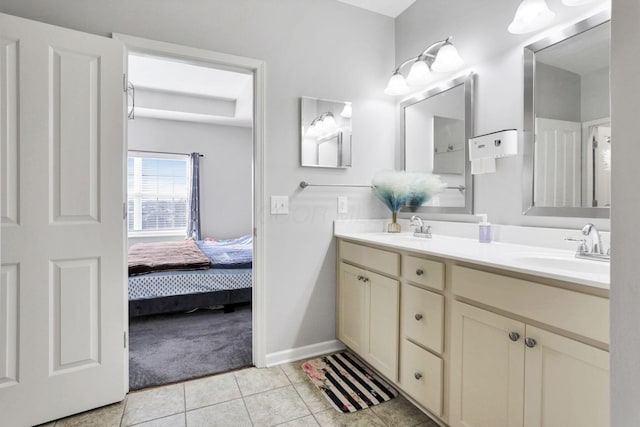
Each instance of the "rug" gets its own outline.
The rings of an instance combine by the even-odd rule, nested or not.
[[[139,317],[130,319],[129,334],[129,377],[130,389],[134,390],[181,381],[250,366],[252,362],[252,325],[251,306],[236,307],[235,312],[225,313],[221,310],[200,310],[190,313],[167,314]]]
[[[310,360],[302,364],[302,368],[316,387],[318,387],[334,408],[340,412],[345,413],[355,412],[390,400],[397,396],[397,391],[379,377],[361,364],[353,355],[346,351]]]

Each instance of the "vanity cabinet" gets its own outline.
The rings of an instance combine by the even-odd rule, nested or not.
[[[609,425],[609,355],[607,351],[542,328],[516,319],[523,314],[518,308],[526,311],[532,323],[535,319],[565,318],[575,309],[585,309],[574,304],[586,298],[592,307],[601,307],[592,312],[584,311],[576,318],[549,324],[550,329],[557,329],[560,324],[566,328],[566,336],[581,330],[598,336],[598,330],[588,331],[588,323],[602,321],[607,324],[608,311],[601,306],[606,300],[598,297],[462,267],[453,267],[454,294],[467,299],[481,288],[483,302],[502,310],[508,308],[513,316],[499,314],[458,301],[453,302],[451,326],[451,370],[450,421],[452,427],[494,427],[589,426],[600,427]],[[525,302],[510,299],[509,295],[498,295],[502,284],[510,284]]]
[[[363,268],[341,261],[339,265],[340,280],[338,286],[337,310],[338,320],[337,334],[340,340],[390,380],[397,381],[398,371],[399,309],[400,286],[398,280],[370,270],[378,269],[388,273],[399,274],[399,258],[398,254],[343,242],[343,260],[350,262],[358,262]],[[380,263],[370,262],[377,259]]]

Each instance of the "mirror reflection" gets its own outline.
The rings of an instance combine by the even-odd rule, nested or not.
[[[352,107],[351,102],[333,101],[307,97],[301,97],[301,165],[313,167],[346,168],[351,166],[351,137],[352,131],[351,127]]]
[[[535,137],[532,153],[533,161],[533,185],[532,198],[533,214],[585,216],[608,216],[608,209],[586,211],[585,208],[606,208],[610,207],[611,143],[610,118],[609,73],[610,21],[591,27],[568,37],[556,42],[548,42],[546,47],[537,43],[525,49],[525,77],[529,71],[533,73],[531,80],[532,88],[524,88],[531,90],[533,106],[532,120]],[[555,208],[546,211],[534,208]],[[531,60],[527,62],[526,54],[531,55]]]
[[[440,175],[441,179],[446,185],[446,189],[441,193],[436,195],[418,210],[428,212],[455,212],[462,213],[471,212],[471,175],[468,167],[467,140],[471,135],[471,120],[470,116],[471,106],[472,76],[452,82],[421,97],[401,103],[402,115],[402,129],[404,133],[405,153],[405,170],[411,172],[425,172]]]

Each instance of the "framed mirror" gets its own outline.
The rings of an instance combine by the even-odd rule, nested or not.
[[[444,190],[420,207],[404,207],[402,211],[430,213],[473,213],[473,180],[467,142],[473,133],[474,74],[471,73],[401,102],[400,112],[401,135],[404,151],[404,169],[409,172],[424,172],[437,174],[446,185]]]
[[[539,41],[524,48],[524,125],[523,210],[525,215],[570,216],[575,217],[608,218],[610,209],[611,141],[609,80],[610,12],[606,11],[565,29],[561,34]]]
[[[307,97],[301,97],[301,142],[300,146],[301,156],[301,166],[312,167],[337,168],[345,168],[350,167],[352,158],[351,141],[352,130],[351,126],[352,106],[350,101],[336,101]]]

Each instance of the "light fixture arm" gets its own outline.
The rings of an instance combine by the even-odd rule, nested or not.
[[[424,57],[434,60],[436,55],[430,52],[436,48],[440,49],[439,48],[450,41],[453,37],[451,35],[444,40],[438,41],[432,44],[428,47],[421,53],[419,55],[412,58],[408,59],[403,62],[395,69],[394,74],[399,74],[402,68],[408,64],[419,60]]]

